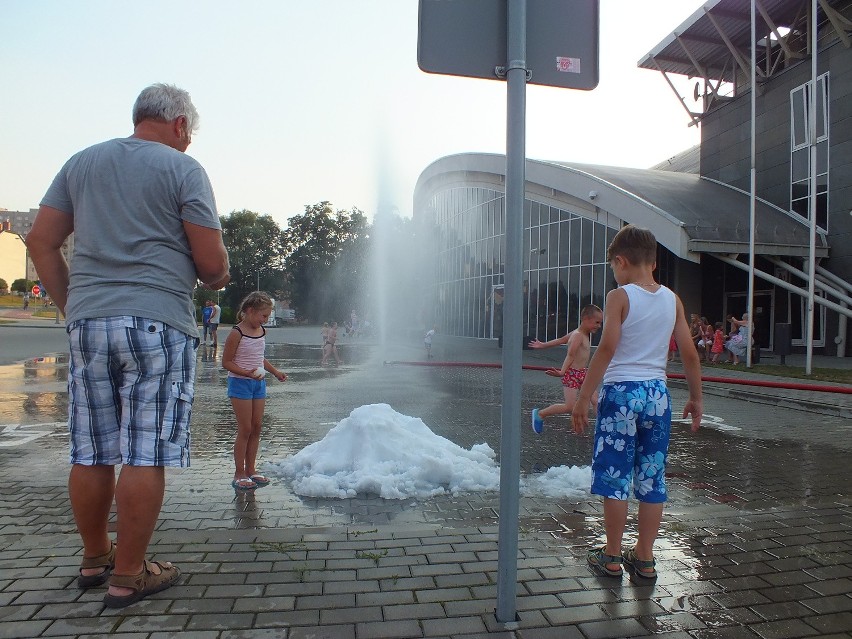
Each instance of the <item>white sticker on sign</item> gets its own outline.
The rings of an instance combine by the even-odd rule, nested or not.
[[[581,74],[581,62],[579,58],[556,56],[556,69],[560,72]]]

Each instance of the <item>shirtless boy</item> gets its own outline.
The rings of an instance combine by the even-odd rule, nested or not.
[[[557,403],[542,409],[532,409],[532,430],[540,435],[544,428],[544,419],[553,415],[570,413],[576,401],[578,392],[585,378],[590,355],[590,336],[598,331],[602,325],[603,313],[599,306],[589,305],[582,309],[580,327],[562,337],[546,342],[535,340],[529,343],[530,348],[537,349],[548,348],[567,343],[567,353],[561,369],[549,368],[545,374],[561,378],[564,392],[564,403]]]

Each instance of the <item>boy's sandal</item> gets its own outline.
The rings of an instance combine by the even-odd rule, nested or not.
[[[88,588],[101,585],[106,582],[110,575],[110,571],[114,568],[116,546],[115,542],[111,542],[110,550],[106,553],[96,557],[83,557],[80,567],[80,574],[77,580],[78,587],[83,588]],[[93,569],[95,568],[102,568],[101,572],[90,575],[81,574],[83,569]]]
[[[260,474],[252,474],[249,479],[254,482],[258,486],[265,486],[270,483],[270,479]]]
[[[133,593],[121,596],[106,594],[104,598],[105,606],[111,608],[123,608],[140,600],[149,595],[165,590],[177,582],[181,574],[180,570],[169,562],[149,561],[145,559],[142,571],[136,575],[112,575],[109,580],[110,585],[113,586],[132,589]]]
[[[606,546],[590,550],[587,555],[587,560],[590,566],[604,575],[615,577],[621,577],[623,573],[621,565],[624,561],[622,556],[613,556],[605,554]],[[607,564],[617,564],[620,566],[616,569],[607,568]]]
[[[657,577],[657,573],[655,569],[656,559],[646,560],[641,560],[635,555],[635,548],[622,551],[623,562],[633,569],[633,574],[642,578],[649,579],[653,579]]]

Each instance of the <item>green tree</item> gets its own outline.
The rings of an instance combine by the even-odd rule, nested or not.
[[[0,291],[7,291],[8,289],[8,284],[6,280],[2,278],[0,278]]]
[[[305,206],[305,212],[288,220],[288,227],[284,232],[285,261],[289,296],[299,315],[313,321],[335,320],[342,321],[353,308],[361,312],[365,305],[369,273],[367,256],[369,252],[369,225],[363,212],[356,208],[334,211],[330,201]]]
[[[27,280],[23,278],[19,278],[12,282],[11,291],[16,292],[24,293],[30,291],[36,283],[35,281]]]
[[[284,233],[271,216],[245,210],[233,211],[228,215],[220,217],[225,245],[229,254],[231,281],[222,295],[222,302],[235,309],[246,294],[254,290],[265,290],[276,296],[280,296],[285,286],[283,271],[284,243]]]

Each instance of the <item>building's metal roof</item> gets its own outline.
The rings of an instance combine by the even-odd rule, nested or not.
[[[527,192],[551,193],[553,198],[564,200],[565,195],[582,201],[583,207],[577,209],[579,213],[594,216],[597,210],[606,211],[625,221],[651,229],[662,244],[680,258],[700,262],[700,253],[748,254],[749,238],[750,195],[746,192],[698,175],[656,170],[529,160],[526,164]],[[415,189],[415,212],[431,190],[462,185],[473,180],[483,183],[482,176],[494,175],[493,185],[502,184],[505,170],[505,157],[501,155],[467,153],[440,158],[424,170]],[[809,228],[804,220],[764,200],[756,199],[755,254],[807,256],[809,251]],[[817,235],[817,255],[824,258],[829,254],[824,236]]]
[[[608,187],[620,190],[663,211],[686,231],[690,251],[728,253],[747,252],[749,238],[750,197],[749,193],[699,175],[655,170],[566,163],[556,162],[569,171],[582,173]],[[757,254],[807,255],[809,243],[809,230],[805,221],[758,197],[755,204],[755,241]],[[826,246],[821,237],[817,238],[818,249]]]
[[[751,48],[751,23],[749,2],[741,0],[709,0],[696,11],[639,61],[638,67],[693,77],[718,76],[731,67],[730,61],[732,56],[731,45],[747,59]],[[795,23],[805,5],[802,0],[758,0],[776,27],[788,27]],[[772,31],[758,13],[758,41]]]
[[[649,168],[653,170],[658,170],[683,173],[700,174],[700,145],[696,145],[675,155]]]

